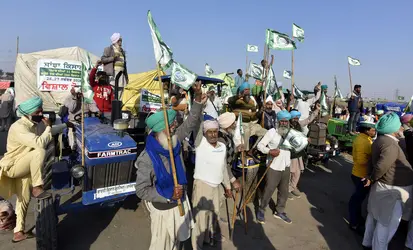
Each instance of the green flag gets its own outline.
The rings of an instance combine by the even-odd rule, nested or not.
[[[329,114],[329,111],[327,102],[327,98],[324,92],[325,91],[323,91],[320,98],[321,112],[321,116],[325,116]]]
[[[339,89],[336,78],[335,76],[335,89],[334,98],[338,98],[343,99],[343,96],[340,89]]]
[[[353,66],[360,66],[361,64],[359,60],[357,59],[351,58],[353,57],[348,56],[348,63]]]
[[[81,86],[81,91],[83,95],[85,102],[89,104],[94,102],[93,101],[94,93],[91,87],[89,81],[89,77],[88,68],[82,61],[82,70],[81,77],[82,75]]]
[[[266,34],[266,42],[267,46],[271,49],[280,50],[292,50],[296,49],[296,47],[295,42],[288,37],[288,35],[281,33],[278,32],[273,30],[267,29]]]
[[[294,96],[298,98],[303,99],[304,97],[304,93],[300,90],[296,84],[293,85],[294,89]]]
[[[181,87],[186,90],[188,90],[195,82],[197,78],[197,75],[189,70],[184,66],[180,64],[177,62],[173,61],[172,63],[171,70],[171,80],[172,84],[175,84]]]
[[[297,25],[293,23],[293,38],[297,38],[298,41],[303,42],[304,40],[304,30],[300,27]]]
[[[248,44],[247,47],[247,52],[258,52],[258,46],[256,45],[252,45]]]
[[[292,75],[292,72],[290,71],[284,70],[283,75],[284,78],[287,79],[291,79]]]
[[[272,66],[271,66],[268,72],[268,76],[266,80],[265,85],[267,93],[267,95],[275,95],[278,91],[278,87],[275,74],[274,73]]]
[[[249,68],[249,70],[248,74],[255,79],[260,80],[260,82],[263,78],[263,68],[262,66],[251,62]]]
[[[147,16],[149,25],[151,32],[154,50],[155,57],[156,61],[162,68],[164,70],[168,69],[172,62],[172,57],[173,55],[172,51],[168,46],[162,39],[156,24],[155,23],[153,19],[150,11],[149,10]]]
[[[215,72],[213,70],[208,64],[207,62],[205,65],[205,75],[209,77],[209,76]]]
[[[404,110],[403,113],[411,112],[412,111],[411,108],[413,100],[413,94],[412,97],[411,96],[410,100]]]

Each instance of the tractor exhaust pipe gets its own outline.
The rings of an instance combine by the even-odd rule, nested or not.
[[[112,125],[114,121],[122,118],[121,114],[122,102],[123,101],[119,100],[119,92],[118,94],[119,88],[119,80],[123,73],[125,72],[121,71],[116,75],[115,80],[115,90],[114,97],[115,95],[115,100],[112,100],[111,122]]]

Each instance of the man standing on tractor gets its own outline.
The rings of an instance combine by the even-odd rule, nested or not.
[[[124,88],[128,83],[128,76],[125,51],[123,50],[122,43],[122,38],[120,33],[114,33],[111,38],[112,45],[104,49],[104,52],[101,58],[101,62],[103,63],[104,70],[109,77],[110,75],[110,84],[115,88],[115,81],[117,74],[121,73],[118,83],[118,99],[121,101]]]
[[[244,131],[244,140],[245,150],[247,150],[247,156],[252,157],[255,162],[259,163],[259,159],[256,158],[253,152],[255,145],[250,148],[249,141],[250,137],[255,135],[259,137],[257,143],[261,137],[264,136],[267,130],[263,128],[257,123],[258,121],[257,113],[258,109],[257,103],[254,98],[250,94],[250,86],[248,82],[244,82],[239,88],[239,95],[228,98],[228,103],[230,107],[237,117],[239,116],[239,113],[242,113],[242,123]]]
[[[361,112],[362,112],[363,108],[363,100],[361,96],[361,85],[356,85],[355,84],[353,94],[352,92],[348,103],[348,108],[350,113],[350,117],[348,123],[348,129],[350,134],[353,135],[356,133],[356,127],[359,121]]]
[[[172,143],[178,186],[174,186],[173,175],[171,171],[170,157],[168,147],[168,140],[163,111],[157,112],[147,118],[146,124],[151,131],[147,137],[145,149],[142,152],[135,163],[137,169],[136,192],[137,196],[143,200],[150,214],[151,222],[151,237],[150,250],[166,249],[165,250],[179,249],[183,242],[189,239],[193,223],[188,198],[185,191],[187,183],[185,167],[183,163],[181,151],[181,144],[185,139],[189,131],[199,128],[202,114],[202,107],[207,99],[206,95],[202,95],[201,82],[196,82],[194,88],[195,98],[188,117],[178,128],[176,120],[176,111],[169,109],[167,110],[170,133],[172,136]],[[181,199],[183,207],[186,216],[180,216],[177,200]]]
[[[376,131],[374,123],[361,123],[360,129],[360,133],[354,140],[352,145],[353,165],[351,178],[353,183],[355,187],[355,190],[349,201],[349,225],[352,230],[358,230],[360,233],[363,229],[362,208],[363,201],[369,193],[370,187],[364,187],[362,180],[364,178],[368,175],[369,169],[369,161],[371,156],[372,138],[375,138]]]
[[[19,242],[31,237],[33,237],[29,234],[25,233],[25,219],[31,196],[36,197],[47,195],[43,189],[43,182],[41,172],[43,166],[45,162],[46,152],[46,148],[52,140],[52,128],[51,121],[44,117],[42,108],[43,100],[39,97],[34,97],[21,103],[17,108],[18,113],[21,118],[11,125],[7,139],[7,151],[4,156],[0,161],[0,196],[7,198],[13,194],[17,194],[16,209],[16,214],[17,218],[14,230],[13,242]],[[43,123],[47,126],[41,135],[36,135],[36,130],[39,123]],[[65,125],[72,127],[72,124],[68,123]]]

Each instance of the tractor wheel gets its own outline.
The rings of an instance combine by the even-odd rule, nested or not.
[[[37,198],[36,211],[36,236],[37,250],[57,250],[57,225],[58,219],[54,209],[53,196],[45,192],[41,197]]]

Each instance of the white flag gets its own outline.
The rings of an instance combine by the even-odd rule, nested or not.
[[[150,11],[149,10],[147,15],[148,19],[148,22],[150,27],[152,38],[156,62],[161,66],[163,70],[165,70],[169,67],[172,62],[172,55],[173,55],[172,51],[168,46],[162,39],[156,24],[155,23],[153,19]]]
[[[295,42],[288,37],[288,35],[281,33],[278,32],[273,30],[267,29],[266,34],[266,42],[267,46],[271,49],[280,50],[292,50],[296,49],[296,47]]]
[[[304,93],[300,90],[296,84],[292,85],[294,86],[294,93],[295,97],[302,99],[304,98]]]
[[[258,52],[258,46],[254,45],[252,45],[248,44],[247,47],[247,51],[250,52]]]
[[[84,101],[89,104],[93,103],[94,92],[90,85],[89,81],[89,77],[88,66],[86,65],[82,62],[82,68],[81,77],[82,75],[81,82],[81,93],[82,91]]]
[[[243,138],[244,132],[242,124],[242,114],[240,111],[239,114],[237,121],[233,139],[235,146],[235,148],[242,144],[243,142]]]
[[[263,68],[262,66],[251,62],[249,67],[249,71],[248,74],[255,79],[259,80],[261,81],[263,77]]]
[[[186,90],[188,90],[195,82],[197,78],[197,75],[189,70],[185,67],[177,62],[173,61],[172,64],[171,69],[172,67],[171,74],[171,80],[172,84],[175,84],[181,87]]]
[[[360,66],[361,64],[359,60],[357,59],[351,58],[349,55],[348,58],[348,63],[353,66]]]
[[[213,70],[208,64],[207,62],[205,65],[205,75],[209,77],[211,75],[215,72]]]
[[[321,116],[325,116],[329,114],[328,104],[327,103],[327,97],[323,90],[320,98],[321,112]]]
[[[293,37],[297,38],[299,40],[297,41],[303,42],[304,40],[304,30],[302,28],[297,25],[293,23]]]
[[[292,72],[290,71],[284,70],[283,75],[283,77],[287,79],[291,79],[292,75]]]
[[[334,98],[336,98],[343,99],[343,95],[342,95],[341,91],[338,86],[336,76],[335,78],[335,89]]]

